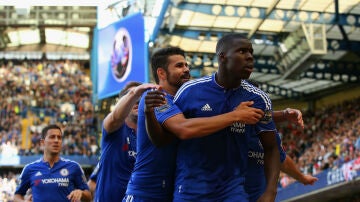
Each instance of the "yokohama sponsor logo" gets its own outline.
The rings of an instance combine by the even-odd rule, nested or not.
[[[48,179],[42,179],[42,183],[44,184],[55,183],[69,183],[69,178],[50,178]]]

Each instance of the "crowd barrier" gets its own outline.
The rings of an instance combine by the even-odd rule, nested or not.
[[[39,159],[43,156],[41,155],[24,156],[14,155],[0,154],[0,166],[17,166],[15,167],[23,166]],[[92,167],[96,165],[98,161],[98,156],[93,156],[73,155],[62,155],[63,158],[69,159],[77,162],[83,167]]]

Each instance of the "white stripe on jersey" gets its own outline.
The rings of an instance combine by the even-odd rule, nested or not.
[[[134,196],[132,195],[127,195],[125,199],[125,202],[133,202],[134,198]]]
[[[178,98],[181,93],[187,88],[194,85],[201,83],[212,81],[212,76],[205,76],[207,77],[203,77],[198,79],[192,80],[183,84],[177,92],[173,100],[174,103]]]
[[[272,109],[271,102],[271,101],[266,93],[263,91],[248,83],[247,81],[243,80],[242,81],[242,85],[246,91],[252,92],[260,96],[264,101],[266,106],[266,110],[268,110]]]

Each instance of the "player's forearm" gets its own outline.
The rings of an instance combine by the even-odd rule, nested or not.
[[[96,181],[95,181],[91,179],[90,179],[87,184],[88,184],[90,192],[95,192],[96,186]]]
[[[300,182],[304,181],[303,180],[303,174],[296,166],[293,160],[288,156],[287,155],[285,160],[281,165],[280,170],[285,173],[292,177]]]
[[[14,197],[14,202],[25,202],[24,198],[25,197],[19,194],[15,194]]]
[[[275,145],[273,148],[265,150],[264,155],[264,164],[265,174],[267,181],[267,185],[266,190],[276,194],[277,189],[277,185],[280,169],[280,164],[279,151],[277,147]]]
[[[156,118],[155,114],[153,110],[149,111],[146,111],[145,114],[145,120],[146,128],[148,136],[151,141],[155,146],[160,147],[166,145],[171,142],[172,138],[173,140],[173,135],[164,129],[159,123]]]
[[[172,124],[172,126],[168,129],[173,133],[180,139],[187,139],[203,137],[211,134],[227,127],[234,123],[236,121],[236,117],[230,112],[222,115],[219,115],[211,117],[193,118],[189,119],[183,118],[182,121],[177,122],[177,124]],[[166,123],[165,126],[167,127]]]
[[[287,121],[286,116],[285,117],[286,113],[286,111],[285,110],[282,110],[278,111],[273,111],[273,118],[274,122],[278,123],[282,122]]]
[[[128,115],[137,101],[139,97],[132,91],[131,91],[125,95],[119,100],[115,106],[113,111],[105,117],[104,122],[104,129],[109,133],[110,133],[116,130],[121,127],[125,120]]]
[[[81,198],[81,201],[85,202],[89,202],[93,199],[92,198],[91,194],[89,190],[83,190]]]
[[[266,131],[268,132],[264,132],[260,133],[260,138],[264,151],[264,168],[267,184],[266,188],[266,192],[271,194],[271,195],[275,194],[276,195],[277,188],[277,184],[280,170],[280,155],[276,139],[276,134],[272,131]]]

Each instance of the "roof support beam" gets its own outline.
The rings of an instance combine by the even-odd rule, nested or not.
[[[213,37],[216,37],[216,40],[220,39],[223,36],[229,33],[229,31],[217,31],[205,29],[204,30],[198,29],[197,30],[184,28],[184,29],[178,27],[171,32],[170,31],[170,34],[168,29],[161,29],[160,31],[162,35],[171,34],[171,36],[177,36],[184,37],[192,39],[201,40],[212,40]],[[266,34],[254,34],[251,39],[253,40],[257,39],[259,43],[261,42],[268,45],[277,45],[278,43],[278,36],[274,35]]]
[[[158,17],[157,18],[156,23],[154,29],[152,34],[151,32],[150,41],[154,41],[155,40],[157,36],[161,26],[166,12],[170,4],[170,0],[164,0],[162,6],[161,4],[161,9]]]
[[[259,7],[232,6],[227,5],[211,4],[202,4],[186,2],[182,1],[178,6],[179,9],[192,11],[210,15],[214,15],[213,10],[214,7],[220,7],[220,12],[217,16],[240,17],[245,18],[268,19],[286,21],[321,24],[327,24],[331,25],[334,24],[335,17],[334,13],[326,12],[318,12],[302,11],[294,9],[276,9],[276,4],[273,9],[268,10],[267,8]],[[354,14],[339,14],[339,18],[338,23],[341,25],[356,26],[360,26],[360,15]],[[227,7],[233,7],[233,10],[237,11],[245,9],[244,14],[236,12],[232,15],[228,15],[225,11]],[[257,9],[259,14],[256,17],[252,16],[250,10]],[[348,15],[355,19],[354,22],[348,23]],[[315,13],[319,16],[315,19],[312,19],[311,17]],[[278,11],[284,13],[280,16],[276,14]],[[305,13],[306,19],[302,19]]]
[[[167,29],[160,29],[161,35],[171,34],[171,36],[176,36],[199,40],[211,40],[212,37],[217,37],[216,41],[217,40],[230,32],[223,31],[203,30],[199,28],[195,30],[196,29],[189,29],[185,28],[183,29],[178,27],[171,32]],[[345,40],[333,39],[327,38],[328,50],[344,50],[349,51],[360,52],[360,41],[352,41],[349,45]],[[267,45],[271,45],[278,46],[279,40],[279,36],[275,35],[263,34],[256,34],[256,33],[252,36],[251,40],[260,39],[256,41]]]
[[[281,0],[274,0],[272,4],[266,9],[265,14],[265,15],[262,20],[258,22],[258,24],[253,28],[255,29],[250,30],[250,32],[248,34],[248,38],[251,38],[252,37],[254,33],[256,33],[262,24],[269,16],[273,11],[274,9],[280,1]]]

